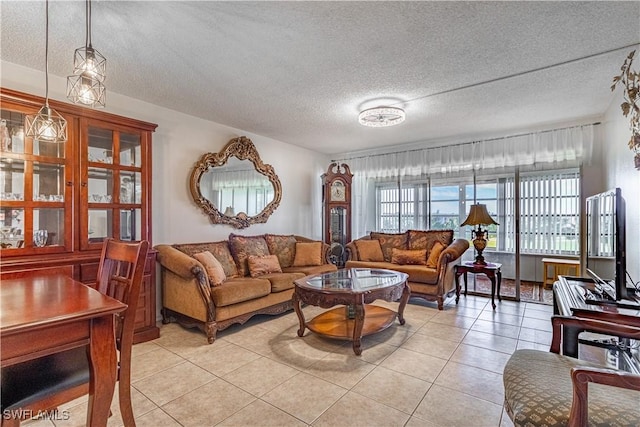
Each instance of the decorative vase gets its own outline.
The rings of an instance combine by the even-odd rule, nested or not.
[[[640,153],[637,153],[634,158],[635,168],[638,170],[640,170]]]
[[[46,230],[35,230],[34,232],[33,239],[34,245],[37,247],[43,247],[46,245],[48,237],[48,231]]]

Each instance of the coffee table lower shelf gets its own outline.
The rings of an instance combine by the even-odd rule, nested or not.
[[[347,307],[338,307],[318,315],[314,318],[306,323],[306,327],[316,334],[330,338],[348,340],[354,340],[355,319],[351,319],[347,317]],[[387,328],[393,324],[397,316],[396,312],[386,308],[374,305],[364,305],[365,313],[361,336],[367,336],[381,331]]]

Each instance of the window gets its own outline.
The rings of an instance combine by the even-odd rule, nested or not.
[[[580,208],[579,189],[580,179],[578,171],[524,175],[520,177],[520,247],[522,253],[563,254],[578,254],[580,237]],[[515,244],[512,237],[507,243],[507,250],[513,251]],[[508,184],[514,186],[512,179]]]
[[[451,180],[432,180],[426,179],[397,183],[381,182],[376,186],[377,202],[376,214],[378,230],[385,232],[400,232],[410,229],[452,229],[461,236],[471,240],[470,231],[460,227],[474,202],[487,205],[488,212],[500,225],[489,225],[488,247],[500,251],[515,252],[515,176],[500,176],[489,178],[478,178],[475,186],[469,182],[471,178]],[[521,252],[533,254],[577,254],[579,249],[579,219],[580,207],[579,190],[580,178],[578,170],[524,174],[520,175],[520,229],[519,233]]]

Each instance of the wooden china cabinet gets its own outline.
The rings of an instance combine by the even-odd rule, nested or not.
[[[24,137],[25,116],[37,112],[44,102],[42,98],[0,87],[0,274],[3,279],[28,275],[62,273],[89,285],[95,284],[102,243],[107,236],[127,241],[151,240],[151,137],[157,125],[60,102],[50,101],[50,105],[67,120],[68,141],[59,144],[39,141]],[[159,337],[156,321],[155,251],[151,250],[147,259],[136,319],[135,343]]]

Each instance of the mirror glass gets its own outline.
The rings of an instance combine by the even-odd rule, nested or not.
[[[223,215],[233,217],[238,213],[243,212],[250,216],[254,216],[260,213],[268,204],[274,200],[274,187],[267,177],[257,172],[252,162],[248,160],[241,160],[231,156],[225,165],[211,168],[202,175],[200,183],[200,189],[202,196],[209,200]]]
[[[240,137],[231,140],[220,153],[206,153],[196,164],[192,173],[190,182],[191,192],[195,202],[209,215],[213,223],[229,224],[237,228],[245,228],[252,224],[265,222],[281,201],[281,184],[271,165],[265,164],[261,160],[253,143],[247,137]]]

